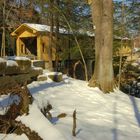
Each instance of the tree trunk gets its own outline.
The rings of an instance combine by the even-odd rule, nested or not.
[[[95,31],[95,62],[94,73],[90,81],[89,82],[89,86],[94,87],[94,86],[98,86],[104,93],[109,93],[107,92],[113,91],[113,83],[114,78],[112,62],[112,55],[113,37],[113,7],[112,0],[93,0],[92,5],[92,14],[94,23],[96,28]]]
[[[59,58],[60,60],[59,55],[59,48],[60,50],[59,41],[59,15],[58,11],[55,10],[55,27],[56,25],[55,33],[56,41],[55,42],[56,52],[55,65],[55,71],[58,71],[58,68]],[[59,7],[59,0],[56,0],[55,3],[56,7]]]
[[[53,13],[53,7],[54,1],[52,0],[50,0],[50,4],[49,2],[50,6],[50,32],[49,43],[48,54],[49,58],[48,56],[49,62],[49,70],[52,71],[53,71],[53,67],[52,58],[52,54],[53,40],[53,32],[54,26]]]
[[[5,13],[6,1],[4,0],[3,3],[3,25],[2,30],[3,28],[2,37],[2,41],[1,54],[2,57],[5,57],[5,36],[6,38],[5,31]]]

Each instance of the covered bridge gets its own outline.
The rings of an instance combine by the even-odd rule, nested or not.
[[[27,56],[31,58],[32,59],[34,59],[48,61],[49,53],[50,49],[49,51],[50,31],[50,26],[38,24],[35,24],[25,23],[20,26],[14,31],[11,34],[12,36],[16,38],[16,55],[19,56]],[[56,57],[55,41],[56,41],[55,37],[53,34],[53,39],[52,44],[53,42],[52,47],[53,45],[51,52],[52,50],[52,60],[55,61]],[[59,29],[59,33],[62,35],[64,35],[68,34],[66,30],[64,29]],[[65,47],[67,44],[66,42]]]

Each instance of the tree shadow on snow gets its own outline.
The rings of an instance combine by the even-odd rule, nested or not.
[[[117,130],[118,126],[117,113],[117,102],[118,98],[116,95],[115,98],[113,106],[113,114],[114,118],[113,116],[114,128],[112,130],[113,136],[113,140],[118,140],[118,131]]]
[[[140,112],[138,108],[137,103],[135,97],[129,96],[130,99],[132,103],[133,107],[133,108],[137,122],[139,127],[140,127]]]
[[[58,122],[59,118],[57,117],[53,117],[50,119],[49,120],[52,124],[56,124]]]
[[[46,83],[39,83],[38,86],[37,86],[30,88],[29,89],[32,95],[35,94],[39,94],[37,93],[46,89],[56,87],[64,84],[64,82],[60,82],[58,83],[54,82],[50,83],[44,82]]]
[[[0,101],[0,108],[7,107],[14,103],[17,104],[19,104],[20,100],[19,96],[15,95],[7,95],[6,97],[1,100]]]
[[[83,130],[81,128],[77,130],[76,135],[77,135]]]

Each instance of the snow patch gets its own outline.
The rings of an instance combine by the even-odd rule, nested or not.
[[[28,25],[27,26],[40,32],[46,32],[46,31],[50,32],[51,27],[47,25],[37,24],[28,23],[24,23],[24,25]],[[60,28],[59,31],[59,33],[66,34],[68,34],[68,31],[66,29],[62,28]],[[54,26],[54,32],[55,30],[56,26],[55,28]]]
[[[0,134],[0,139],[3,140],[29,140],[27,136],[24,134],[21,135],[11,134],[6,135],[8,134]]]
[[[7,60],[7,66],[11,67],[15,66],[18,66],[17,62],[12,60]]]
[[[6,60],[2,58],[0,58],[0,63],[2,63],[6,62]]]
[[[12,56],[7,58],[10,60],[31,60],[29,58],[25,57],[16,56]]]

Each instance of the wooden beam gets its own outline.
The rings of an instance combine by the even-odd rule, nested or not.
[[[19,56],[20,54],[20,38],[18,37],[16,41],[16,55]]]
[[[42,59],[42,47],[41,40],[41,36],[39,36],[41,35],[37,36],[37,59],[40,60]]]

